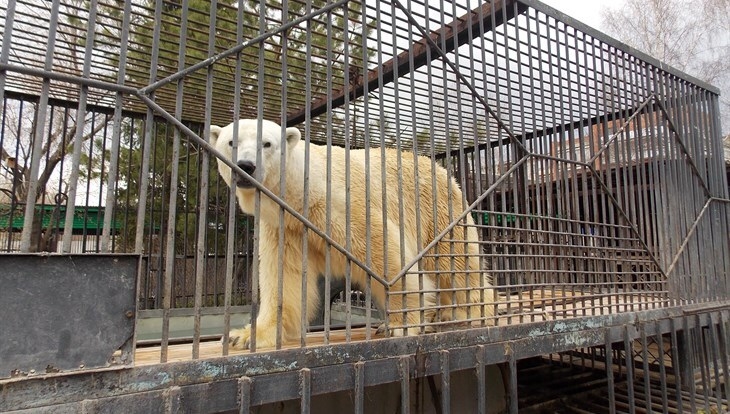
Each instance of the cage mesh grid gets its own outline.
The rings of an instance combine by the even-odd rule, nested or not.
[[[240,81],[241,116],[256,116],[255,104],[263,84],[265,92],[282,87],[269,73],[282,73],[282,61],[270,53],[281,48],[283,37],[292,42],[286,60],[292,74],[299,68],[311,68],[311,80],[288,79],[285,108],[278,94],[268,95],[263,117],[285,122],[308,109],[303,96],[311,96],[310,111],[331,109],[331,113],[304,122],[314,141],[357,147],[394,146],[431,156],[445,166],[463,189],[467,204],[474,204],[474,224],[480,233],[481,256],[499,295],[492,323],[607,314],[722,297],[728,266],[724,261],[700,261],[705,242],[694,235],[711,233],[714,249],[727,250],[727,239],[703,222],[706,213],[715,222],[728,223],[722,199],[727,197],[727,187],[717,162],[716,92],[677,76],[591,32],[557,19],[543,6],[526,1],[420,7],[417,3],[365,3],[362,15],[358,4],[328,6],[332,12],[320,13],[317,5],[291,2],[287,23],[311,12],[301,23],[283,30],[280,10],[274,4],[264,23],[267,35],[262,37],[258,21],[246,21],[244,33],[267,44],[259,70],[268,76],[257,80],[254,69]],[[5,96],[26,98],[38,93],[43,77],[29,69],[42,70],[48,34],[41,23],[50,11],[20,0],[15,9],[17,23],[10,45],[13,52],[5,66]],[[61,2],[49,96],[63,102],[78,99],[80,43],[88,14],[75,2]],[[91,80],[113,82],[119,63],[118,35],[123,11],[116,3],[99,2]],[[155,9],[137,3],[131,7],[125,88],[145,87],[149,74],[150,20]],[[184,106],[176,106],[176,85],[172,82],[154,91],[154,102],[202,131],[205,71],[185,73]],[[232,119],[231,77],[235,70],[234,53],[213,64],[211,123],[224,124]],[[164,182],[158,196],[151,194],[150,212],[159,202],[160,216],[146,229],[147,245],[171,243],[162,228],[172,224],[164,218],[172,206],[195,218],[195,202],[170,205]],[[187,13],[188,27],[185,68],[206,57],[208,38],[204,28],[208,11],[191,8]],[[236,45],[232,9],[220,5],[215,54]],[[158,80],[176,73],[179,44],[163,40],[159,45]],[[306,28],[327,26],[327,22],[346,22],[352,36],[340,51],[333,46],[333,37]],[[162,8],[163,34],[179,34],[179,4]],[[91,84],[89,101],[101,109],[114,106],[114,95],[97,84]],[[147,107],[135,96],[124,96],[125,122],[149,126],[134,115]],[[444,53],[428,49],[421,56],[412,45],[426,45],[420,28],[454,35],[433,38]],[[185,220],[173,224],[178,243],[189,247],[197,226]],[[364,97],[355,92],[340,106],[327,100],[363,86],[374,74],[377,81]],[[225,189],[218,189],[223,196],[211,213],[220,224],[228,213]],[[255,42],[240,49],[242,62],[256,61],[260,56]],[[167,261],[163,248],[150,248],[161,267],[182,267]],[[183,143],[190,156],[201,153],[197,142]],[[708,282],[691,279],[705,263]],[[162,295],[161,281],[170,277],[160,276],[148,287]],[[119,206],[113,214],[134,218],[133,210]],[[213,255],[224,254],[223,234],[213,232],[220,240]],[[175,288],[192,282],[174,275]],[[201,160],[185,165],[201,174]],[[307,47],[308,61],[296,49],[296,43]],[[124,150],[141,149],[141,141],[131,142]],[[504,223],[489,223],[485,217],[501,217]],[[668,269],[682,276],[670,281]],[[688,201],[672,196],[677,193],[688,194]],[[419,326],[430,327],[421,316]],[[427,271],[410,275],[423,278]],[[113,243],[116,252],[126,249]],[[447,243],[462,243],[445,237]]]
[[[464,4],[441,8],[429,7],[428,25],[424,10],[411,10],[411,18],[426,30],[451,32],[468,27],[468,33],[459,33],[458,48],[445,56],[500,115],[513,134],[524,134],[637,106],[636,98],[651,94],[652,84],[633,75],[644,63],[544,13],[515,2],[498,2],[469,9]],[[307,48],[313,62],[310,89],[313,102],[319,102],[329,94],[325,89],[327,53],[339,65],[332,74],[330,95],[336,95],[344,90],[344,65],[353,86],[375,73],[379,64],[391,64],[398,54],[407,53],[412,44],[424,44],[424,39],[403,13],[391,3],[365,3],[366,29],[350,33],[349,47],[360,47],[365,32],[367,64],[362,64],[362,57],[350,51],[350,62],[342,62],[343,50],[326,50],[327,35],[312,30],[310,41],[302,40],[306,24],[295,25],[287,31],[280,29],[280,5],[266,5],[277,12],[267,14],[265,73],[281,73],[281,63],[271,51],[281,49],[281,34],[286,33],[292,55],[288,63],[293,71],[304,67],[300,48]],[[464,123],[478,130],[478,122],[488,123],[490,135],[499,135],[493,119],[484,119],[485,110],[449,67],[441,63],[436,52],[425,58],[427,64],[415,62],[413,74],[408,64],[396,72],[397,82],[370,91],[380,95],[382,118],[392,124],[397,110],[402,125],[429,125],[434,115],[431,138],[435,140],[437,154],[443,151],[446,119],[448,108],[458,104],[464,117]],[[43,68],[48,33],[46,27],[32,23],[48,19],[50,3],[37,7],[31,2],[19,1],[15,9],[19,26],[11,42],[13,50],[8,63],[38,70]],[[123,10],[117,3],[100,1],[97,7],[96,34],[90,79],[113,83],[118,69],[120,28]],[[54,61],[53,73],[79,76],[88,14],[82,4],[62,1]],[[141,88],[148,84],[152,43],[151,28],[154,8],[135,2],[130,18],[126,86]],[[162,9],[162,39],[159,43],[158,80],[177,73],[178,44],[172,41],[180,32],[179,6],[170,4]],[[235,70],[235,56],[226,56],[214,65],[213,92],[219,98],[213,101],[212,123],[225,125],[232,119],[231,77]],[[206,58],[208,10],[198,10],[194,4],[188,12],[189,23],[186,47],[186,68]],[[182,119],[200,122],[205,111],[200,105],[205,91],[205,75],[202,70],[186,75],[186,98]],[[222,53],[235,45],[235,8],[219,3],[217,19],[216,54]],[[242,80],[241,117],[255,116],[257,82],[251,70]],[[9,71],[6,89],[36,94],[40,86],[38,77],[21,77]],[[78,88],[72,83],[57,81],[51,91],[52,97],[72,101],[78,99]],[[165,85],[155,93],[156,103],[174,113],[175,85]],[[325,18],[343,19],[346,7],[312,16],[309,26],[326,27]],[[287,113],[292,115],[304,109],[303,92],[287,96]],[[91,88],[89,101],[113,107],[113,97],[106,91]],[[267,97],[266,119],[281,119],[280,103],[275,95]],[[246,40],[260,37],[258,23],[249,16],[243,24]],[[367,127],[356,122],[363,98],[350,101],[349,109],[354,131]],[[290,2],[287,22],[301,18],[307,3]],[[256,44],[241,50],[241,61],[254,63],[258,58]],[[125,99],[125,109],[143,112],[145,108],[137,99]],[[395,109],[402,95],[414,96],[408,111]],[[304,91],[303,79],[289,79],[288,88],[293,91]],[[267,90],[279,87],[280,81],[267,76],[265,83]],[[337,143],[343,143],[342,128],[331,138]],[[433,102],[434,95],[441,95],[441,102]],[[396,27],[410,27],[409,31],[397,31]],[[434,104],[442,109],[433,111]]]

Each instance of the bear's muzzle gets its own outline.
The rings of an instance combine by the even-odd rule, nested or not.
[[[252,177],[256,169],[256,165],[252,161],[246,160],[239,160],[236,165]],[[242,188],[252,188],[253,186],[252,181],[242,176],[238,176],[236,183],[237,187]]]

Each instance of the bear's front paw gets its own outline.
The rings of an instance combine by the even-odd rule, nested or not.
[[[378,326],[376,333],[379,336],[392,337],[415,336],[421,334],[421,329],[417,327],[412,327],[405,329],[396,325],[390,325],[388,329],[384,323]],[[436,331],[430,326],[425,327],[425,333],[431,333]]]
[[[241,350],[249,348],[250,344],[250,338],[251,334],[250,325],[243,328],[231,330],[229,333],[228,343],[231,348]]]
[[[251,345],[251,328],[249,324],[245,328],[230,330],[228,342],[231,348],[241,350],[250,349]],[[258,328],[256,332],[256,349],[275,347],[276,343],[275,330]]]

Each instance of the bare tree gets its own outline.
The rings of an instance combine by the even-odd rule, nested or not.
[[[720,106],[723,134],[730,132],[730,23],[730,0],[700,0],[691,4],[678,0],[626,0],[621,9],[607,8],[603,10],[603,29],[620,40],[704,81],[717,86],[721,89]]]
[[[7,97],[3,105],[3,137],[0,141],[0,202],[11,204],[11,210],[18,209],[27,202],[58,205],[65,202],[69,167],[62,173],[58,166],[71,155],[76,140],[85,145],[106,126],[107,118],[104,114],[89,111],[80,114],[74,105],[49,105],[43,118],[38,100]],[[75,10],[85,10],[86,0],[72,0],[61,6],[59,19],[62,24],[56,35],[53,71],[81,75],[84,58],[85,33],[87,22],[77,16]],[[39,49],[28,40],[18,35],[16,48],[11,48],[11,62],[18,64],[28,61],[41,61]],[[49,91],[49,98],[70,102],[78,99],[79,86],[58,80]],[[52,12],[48,2],[37,1],[27,5],[19,5],[19,9],[41,22],[49,20]],[[32,235],[32,250],[45,250],[48,230],[42,233],[40,218],[34,216]],[[41,39],[49,34],[43,26],[18,22],[16,31],[30,38]],[[16,89],[22,93],[25,88],[38,86],[38,78],[15,75],[8,83],[8,90]],[[30,194],[32,152],[36,141],[41,140],[38,173],[35,192]],[[92,105],[105,97],[108,93],[100,93],[89,99],[86,104]],[[39,124],[44,127],[38,131]]]

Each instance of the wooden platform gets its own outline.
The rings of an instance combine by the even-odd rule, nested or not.
[[[499,300],[497,325],[502,326],[522,323],[574,318],[584,316],[627,312],[662,307],[666,300],[649,292],[632,292],[624,294],[592,293],[543,289],[518,292],[509,296],[501,295]],[[135,356],[135,366],[147,365],[159,363],[161,354],[160,346],[146,346],[137,348]],[[192,343],[168,345],[168,362],[192,360]],[[222,357],[222,344],[216,340],[200,342],[200,359]],[[315,346],[324,344],[324,332],[315,332],[307,335],[307,346]],[[331,330],[329,338],[330,343],[347,343],[345,330]],[[363,341],[367,337],[365,328],[352,328],[351,333],[351,341]],[[229,350],[229,355],[239,355],[249,353],[249,350]],[[285,349],[299,348],[301,344],[297,342],[281,346]],[[371,338],[383,338],[376,334],[376,325],[371,330]],[[467,329],[463,325],[458,329]],[[269,349],[258,349],[258,351],[264,351]]]
[[[156,364],[160,362],[160,346],[139,347],[135,353],[135,365],[140,366]],[[192,360],[192,343],[168,345],[168,362]],[[222,356],[223,347],[220,341],[208,341],[200,343],[200,358],[203,359]],[[315,332],[307,335],[307,346],[315,346],[324,344],[324,332]],[[345,330],[334,330],[330,332],[330,343],[346,343],[346,334]],[[366,332],[365,328],[355,328],[351,330],[351,341],[362,341],[366,339]],[[251,353],[247,350],[237,350],[229,349],[229,355],[239,355]],[[299,343],[293,344],[283,344],[282,349],[289,349],[301,347]],[[377,337],[382,338],[382,336],[376,336],[376,328],[371,329],[371,338]]]

